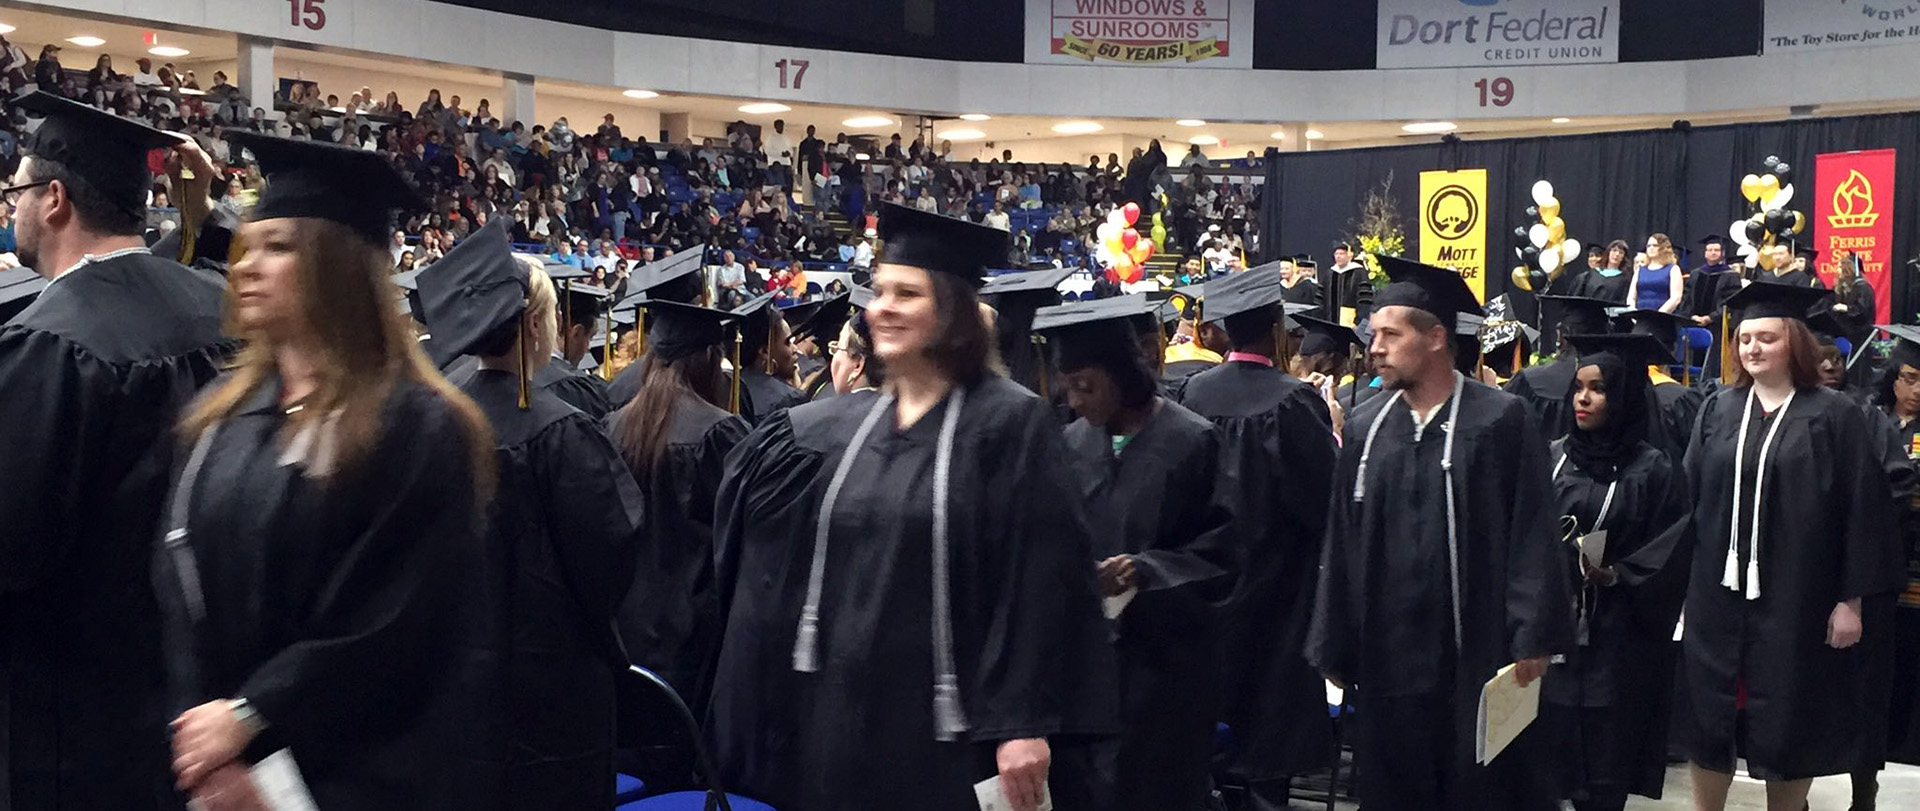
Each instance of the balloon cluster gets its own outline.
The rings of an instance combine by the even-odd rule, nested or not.
[[[1567,237],[1565,223],[1561,216],[1561,203],[1556,197],[1551,183],[1543,179],[1533,185],[1531,195],[1534,205],[1526,209],[1527,216],[1537,221],[1530,227],[1516,227],[1513,233],[1513,249],[1521,264],[1512,269],[1511,278],[1516,287],[1528,291],[1543,290],[1549,281],[1558,277],[1566,267],[1579,259],[1582,247],[1578,241]]]
[[[1110,212],[1096,232],[1099,243],[1094,258],[1108,268],[1110,278],[1119,283],[1137,282],[1143,277],[1145,263],[1154,254],[1155,244],[1152,238],[1143,238],[1133,226],[1140,214],[1138,203],[1128,202],[1123,207]]]
[[[1787,209],[1794,196],[1794,188],[1791,182],[1792,167],[1776,156],[1769,156],[1763,161],[1767,174],[1748,174],[1741,180],[1741,193],[1748,202],[1751,213],[1746,219],[1733,223],[1729,234],[1739,248],[1737,252],[1748,265],[1772,270],[1773,260],[1769,250],[1776,242],[1804,232],[1807,224],[1806,213]]]

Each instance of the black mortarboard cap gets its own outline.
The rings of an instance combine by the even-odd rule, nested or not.
[[[1303,356],[1331,353],[1346,354],[1351,347],[1362,347],[1366,345],[1354,329],[1338,323],[1307,315],[1295,315],[1293,319],[1306,330],[1306,335],[1301,342],[1299,352]]]
[[[1876,327],[1896,340],[1889,356],[1889,372],[1897,375],[1901,366],[1910,366],[1920,369],[1920,327],[1908,325],[1883,325]]]
[[[1758,281],[1744,287],[1727,300],[1726,304],[1741,320],[1772,317],[1783,317],[1805,321],[1815,306],[1825,300],[1831,292],[1823,288],[1776,282]]]
[[[890,203],[880,210],[878,234],[884,246],[883,259],[886,263],[919,267],[957,276],[978,288],[982,283],[986,268],[1006,262],[1010,233],[992,227]]]
[[[612,294],[610,290],[595,285],[570,281],[556,282],[563,319],[560,326],[563,330],[571,323],[591,323],[603,313]]]
[[[834,339],[838,337],[842,327],[852,313],[851,293],[843,293],[818,302],[814,312],[794,327],[793,335],[796,339],[808,337]]]
[[[629,286],[630,296],[645,293],[651,298],[662,298],[683,303],[690,303],[699,300],[702,286],[689,282],[683,286],[668,286],[703,270],[703,251],[694,247],[646,264],[631,272]]]
[[[1717,244],[1725,245],[1729,241],[1724,236],[1717,234],[1710,234],[1699,239],[1698,243],[1702,245]]]
[[[591,275],[589,271],[581,267],[577,267],[569,263],[561,262],[545,262],[544,269],[549,277],[557,283],[573,279],[585,278]]]
[[[740,317],[725,311],[664,300],[650,300],[641,304],[647,312],[651,326],[649,334],[649,351],[661,360],[672,361],[695,354],[711,347],[725,345],[727,337],[727,326]]]
[[[433,338],[429,346],[435,365],[442,366],[460,355],[479,354],[485,341],[525,311],[529,288],[525,266],[511,254],[504,217],[473,233],[416,278],[427,324]]]
[[[864,310],[869,308],[876,296],[872,289],[858,284],[850,284],[849,289],[849,297],[851,305],[857,309]]]
[[[251,213],[252,219],[317,218],[345,225],[373,244],[385,245],[391,232],[394,211],[421,211],[429,206],[381,153],[329,143],[286,139],[233,129],[226,137],[235,145],[252,152],[267,183]]]
[[[1086,301],[1072,302],[1040,309],[1035,316],[1032,331],[1046,336],[1048,347],[1053,351],[1056,367],[1063,371],[1072,371],[1097,365],[1106,365],[1118,358],[1131,357],[1139,352],[1140,323],[1144,317],[1152,316],[1159,305],[1143,293]]]
[[[1642,367],[1653,365],[1665,366],[1674,362],[1673,346],[1663,343],[1652,335],[1641,333],[1613,333],[1609,334],[1579,334],[1562,336],[1582,358],[1601,352],[1617,355],[1631,365]]]
[[[1561,334],[1604,334],[1608,329],[1607,309],[1620,306],[1615,302],[1582,296],[1541,294],[1536,297],[1543,305],[1546,323],[1558,326]]]
[[[1626,332],[1645,334],[1670,344],[1677,340],[1679,330],[1695,326],[1689,319],[1679,315],[1655,309],[1635,309],[1620,314],[1618,318],[1627,322]]]
[[[1390,306],[1407,306],[1433,314],[1451,333],[1457,330],[1462,313],[1478,316],[1482,311],[1477,299],[1460,274],[1455,271],[1391,256],[1380,256],[1380,262],[1391,281],[1374,300],[1375,310]]]
[[[114,204],[126,210],[144,212],[151,176],[148,167],[148,152],[178,144],[178,139],[150,126],[42,91],[34,91],[15,97],[14,107],[45,117],[23,146],[26,154],[61,164],[109,197]]]
[[[771,323],[768,319],[769,307],[777,296],[776,291],[763,294],[730,311],[731,314],[739,317],[741,321],[742,341],[748,347],[764,346],[770,338]],[[754,350],[748,350],[744,355],[750,356]]]
[[[1045,299],[1044,305],[1058,302],[1058,285],[1076,272],[1077,268],[1047,268],[1039,270],[1002,274],[991,278],[978,292],[982,298],[1013,295],[1029,296]]]
[[[823,302],[819,301],[803,302],[794,301],[781,305],[777,305],[783,320],[787,323],[790,328],[797,329],[799,325],[811,318],[818,312]]]
[[[394,273],[390,278],[392,282],[401,288],[409,291],[418,289],[418,277],[433,265],[414,270]]]
[[[1277,274],[1246,272],[1232,274],[1206,282],[1202,287],[1203,296],[1202,318],[1208,322],[1214,322],[1227,317],[1271,306],[1281,301],[1285,289]]]

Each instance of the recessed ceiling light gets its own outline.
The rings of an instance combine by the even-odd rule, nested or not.
[[[980,140],[986,137],[984,132],[978,129],[963,128],[949,130],[939,133],[937,137],[944,140]]]
[[[649,90],[635,89],[624,90],[622,95],[627,98],[639,100],[651,99],[660,96],[657,92]]]
[[[149,54],[162,57],[181,57],[191,54],[188,49],[172,46],[155,46],[148,50]]]
[[[1189,143],[1195,145],[1207,146],[1212,145],[1217,145],[1220,141],[1216,136],[1208,135],[1199,135],[1190,138]]]
[[[10,24],[0,23],[0,35],[13,33],[16,29],[16,27]]]
[[[1175,122],[1177,126],[1188,127],[1196,127],[1205,126],[1208,122],[1198,119],[1180,119]]]
[[[1275,140],[1283,140],[1287,138],[1287,133],[1283,130],[1270,133],[1270,137]]]
[[[1430,121],[1428,122],[1416,122],[1407,124],[1402,127],[1403,132],[1414,134],[1433,134],[1451,132],[1457,129],[1457,124],[1445,121]]]
[[[1096,121],[1070,121],[1052,125],[1051,130],[1057,133],[1070,135],[1087,134],[1102,131],[1105,127]]]
[[[843,125],[854,128],[872,128],[892,126],[898,123],[890,117],[873,115],[875,116],[860,116],[843,120]]]
[[[1572,119],[1565,117],[1557,117],[1552,119],[1552,123],[1559,124],[1563,124],[1570,123]]]
[[[754,115],[774,114],[787,112],[792,109],[788,106],[783,104],[770,102],[761,102],[742,105],[737,108],[739,112]]]
[[[973,122],[978,122],[990,120],[992,116],[985,114],[970,113],[958,116],[961,120]]]
[[[1304,137],[1309,140],[1318,140],[1325,137],[1321,131],[1314,129],[1309,129],[1304,133]]]
[[[66,41],[74,45],[87,48],[96,48],[105,44],[105,40],[101,38],[93,36],[77,36],[66,39]]]

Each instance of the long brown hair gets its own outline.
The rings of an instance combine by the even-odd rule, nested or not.
[[[1821,361],[1818,341],[1804,322],[1793,318],[1784,318],[1786,339],[1788,347],[1788,367],[1792,384],[1797,390],[1821,386],[1819,367]],[[1742,363],[1735,363],[1734,389],[1752,386],[1755,380]]]
[[[642,374],[645,381],[636,396],[618,412],[615,421],[614,441],[638,483],[645,487],[664,459],[672,424],[684,395],[694,395],[715,406],[723,408],[720,392],[720,349],[710,346],[704,351],[666,362],[652,353],[643,358]]]
[[[325,471],[315,471],[325,478],[365,461],[383,437],[382,418],[389,395],[402,383],[416,383],[430,389],[449,405],[466,439],[477,490],[489,499],[495,479],[493,441],[486,420],[474,403],[439,374],[419,346],[409,319],[393,304],[388,253],[341,224],[304,218],[293,220],[298,265],[295,284],[305,311],[309,314],[316,350],[316,388],[304,408],[289,416],[281,438],[284,442],[309,425],[337,413],[335,462]],[[208,427],[226,419],[259,387],[278,377],[273,341],[264,334],[246,334],[247,344],[239,354],[232,377],[199,401],[178,427],[182,438],[190,442]]]

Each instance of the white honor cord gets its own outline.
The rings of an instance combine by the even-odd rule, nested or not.
[[[1442,468],[1446,484],[1447,527],[1454,637],[1457,650],[1463,643],[1463,628],[1458,554],[1457,515],[1453,478],[1451,474],[1454,433],[1457,429],[1457,418],[1465,380],[1465,376],[1455,370],[1453,391],[1446,424],[1442,426],[1446,434],[1443,445]],[[1367,467],[1374,442],[1383,423],[1395,403],[1401,399],[1405,390],[1396,390],[1370,425],[1363,446],[1353,493],[1353,501],[1357,503],[1364,500]]]
[[[937,741],[954,741],[967,730],[954,661],[949,570],[949,546],[950,476],[953,442],[965,398],[965,389],[956,388],[952,391],[936,446],[935,493],[933,504],[932,573],[932,615],[935,664],[934,707]]]
[[[205,600],[196,560],[189,542],[189,524],[192,495],[219,424],[214,422],[202,431],[175,486],[169,507],[168,529],[162,544],[172,559],[190,618],[196,622],[205,618]]]
[[[1589,533],[1601,529],[1605,520],[1609,513],[1617,488],[1619,477],[1615,476],[1615,481],[1609,484],[1595,520],[1588,530]],[[1556,482],[1569,457],[1564,452],[1551,475]]]
[[[818,614],[823,591],[830,522],[833,508],[854,460],[875,426],[893,402],[892,394],[883,394],[877,399],[860,425],[835,470],[817,517],[807,594],[797,629],[793,661],[794,670],[801,672],[818,672]]]
[[[1760,542],[1759,530],[1764,481],[1771,448],[1796,392],[1790,392],[1775,413],[1773,425],[1769,426],[1760,451],[1754,486],[1754,505],[1751,516],[1749,532],[1750,546],[1747,563],[1745,596],[1747,600],[1757,600],[1761,595],[1759,562]],[[1750,421],[1757,392],[1750,387],[1740,426],[1736,447],[1732,514],[1729,518],[1729,543],[1722,585],[1736,592],[1741,591],[1738,547],[1739,535],[1739,511],[1743,494],[1744,454]]]

